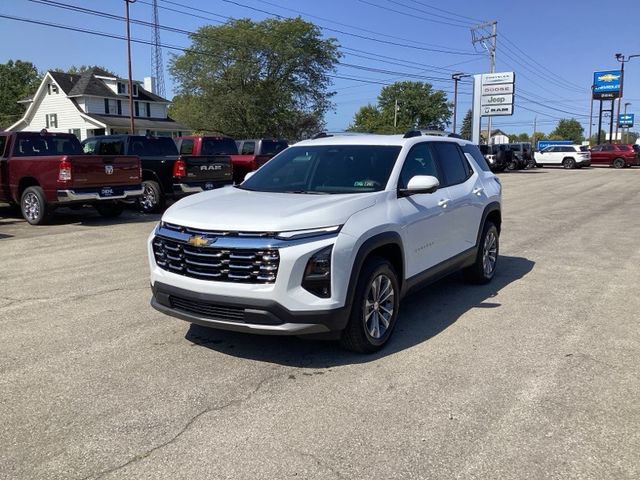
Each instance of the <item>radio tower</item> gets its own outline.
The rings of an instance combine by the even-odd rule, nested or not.
[[[156,85],[155,84],[156,89],[155,93],[162,97],[166,96],[165,95],[164,72],[160,36],[160,28],[158,10],[158,0],[152,0],[153,14],[153,40],[152,63],[152,70],[155,77]]]

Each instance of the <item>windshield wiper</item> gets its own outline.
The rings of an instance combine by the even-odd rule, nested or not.
[[[305,190],[294,190],[290,191],[285,191],[281,193],[285,193],[302,194],[326,195],[330,193],[328,192],[317,191]]]

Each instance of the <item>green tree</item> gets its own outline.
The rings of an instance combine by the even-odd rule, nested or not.
[[[196,130],[220,132],[238,138],[271,136],[298,139],[322,129],[324,114],[332,107],[329,75],[334,69],[340,56],[336,39],[323,39],[321,30],[316,26],[299,18],[278,20],[270,18],[256,23],[247,19],[235,20],[220,26],[203,26],[190,36],[192,45],[186,52],[171,59],[169,68],[177,86],[170,113],[172,117]]]
[[[473,114],[471,109],[469,109],[466,114],[462,122],[462,125],[460,130],[460,134],[462,138],[467,140],[471,140],[472,134],[472,128]]]
[[[383,87],[379,96],[377,106],[373,108],[377,111],[377,117],[372,111],[370,105],[361,108],[355,115],[349,130],[356,131],[369,131],[370,123],[358,123],[363,119],[377,118],[375,133],[402,132],[415,127],[443,129],[448,125],[452,114],[451,107],[444,92],[434,90],[431,84],[423,82],[403,81]],[[394,129],[394,120],[396,112],[396,100],[398,105],[397,114],[397,127]]]
[[[0,130],[3,130],[20,119],[24,113],[26,107],[16,102],[32,94],[37,88],[41,78],[36,68],[32,63],[19,60],[10,60],[5,64],[0,64]]]
[[[584,139],[584,130],[581,123],[572,118],[570,119],[561,119],[558,123],[554,131],[551,132],[550,139],[559,139],[571,140],[575,143],[581,143]]]
[[[115,77],[119,77],[116,73],[109,69],[105,67],[97,65],[83,65],[77,66],[73,65],[68,68],[69,69],[57,68],[53,71],[71,74],[77,74],[79,75],[91,69],[96,68],[103,70],[108,73]]]

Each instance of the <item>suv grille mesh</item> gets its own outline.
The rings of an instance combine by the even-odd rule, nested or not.
[[[157,236],[153,239],[153,249],[155,260],[158,266],[170,272],[186,276],[205,280],[250,283],[275,283],[279,265],[279,253],[276,249],[261,250],[201,248],[185,243]]]
[[[196,314],[204,317],[221,320],[237,322],[244,322],[244,309],[237,307],[232,307],[216,305],[189,299],[179,298],[181,297],[170,296],[169,299],[172,308]]]

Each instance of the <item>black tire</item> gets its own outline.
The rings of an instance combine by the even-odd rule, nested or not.
[[[507,170],[512,171],[516,170],[518,167],[518,165],[516,161],[511,161],[506,164],[506,168]]]
[[[576,164],[575,160],[573,158],[569,157],[563,159],[562,164],[565,169],[571,169],[575,168]]]
[[[625,162],[623,158],[619,157],[617,158],[615,158],[612,163],[612,166],[617,169],[624,168],[625,164]]]
[[[116,201],[114,202],[104,202],[96,204],[95,207],[100,215],[106,218],[115,218],[119,216],[123,213],[124,209],[124,205],[121,203]]]
[[[496,225],[490,221],[485,222],[478,246],[478,250],[474,264],[463,270],[463,275],[468,282],[476,284],[485,284],[490,282],[494,276],[496,269],[499,256],[499,235]],[[487,264],[488,259],[493,259],[492,263]]]
[[[146,180],[142,182],[143,189],[143,193],[138,200],[139,209],[144,213],[157,213],[163,209],[165,204],[165,199],[159,184],[155,181],[151,180]]]
[[[536,168],[543,168],[544,166],[544,164],[538,163],[535,164]]]
[[[382,348],[390,338],[396,322],[398,313],[400,292],[396,273],[390,262],[380,257],[372,257],[365,262],[359,276],[349,320],[347,326],[341,335],[340,341],[343,347],[349,350],[360,353],[373,353]],[[383,304],[379,304],[375,297],[375,288],[374,283],[379,281],[378,291],[383,300]],[[389,313],[390,306],[392,310],[388,317],[383,316]],[[377,321],[378,329],[374,328]]]
[[[21,196],[20,206],[22,215],[29,224],[34,225],[42,225],[47,223],[49,219],[51,209],[47,204],[44,193],[41,187],[37,186],[32,186],[25,189]]]

